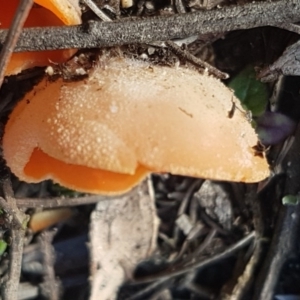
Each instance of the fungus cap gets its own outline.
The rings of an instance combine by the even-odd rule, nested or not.
[[[14,110],[6,126],[3,141],[4,156],[13,173],[23,180],[30,182],[37,182],[50,178],[72,189],[95,193],[115,194],[127,191],[151,172],[161,172],[220,180],[256,182],[265,178],[270,174],[266,159],[255,155],[252,148],[257,142],[257,137],[233,93],[216,78],[205,75],[200,75],[197,71],[179,67],[173,68],[150,65],[144,62],[122,58],[102,58],[87,80],[67,83],[60,79],[52,83],[45,79],[30,92]],[[227,116],[232,107],[233,100],[238,106],[231,119]]]

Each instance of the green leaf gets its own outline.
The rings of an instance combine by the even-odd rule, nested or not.
[[[7,248],[7,244],[4,240],[0,239],[0,256],[2,256],[4,252],[5,252]]]
[[[258,116],[264,113],[268,100],[268,90],[266,84],[263,83],[256,79],[256,74],[253,66],[248,66],[239,73],[239,74],[230,81],[228,85],[231,89],[233,89],[236,96],[241,102],[242,106],[247,110],[251,111],[253,116]]]
[[[282,204],[285,205],[295,205],[299,204],[299,196],[289,195],[287,195],[283,197],[282,200]]]

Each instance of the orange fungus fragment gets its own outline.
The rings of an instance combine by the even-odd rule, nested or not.
[[[37,27],[52,26],[73,25],[81,23],[79,9],[77,9],[78,1],[76,1],[72,5],[66,0],[59,0],[62,5],[56,5],[58,1],[48,0],[39,0],[35,3],[41,4],[33,6],[25,23],[24,27]],[[6,75],[11,75],[19,73],[23,70],[37,66],[43,66],[47,65],[51,62],[58,63],[62,63],[72,55],[74,54],[74,50],[58,50],[54,51],[30,52],[14,53],[6,71]],[[0,0],[0,29],[7,29],[11,24],[15,12],[19,3],[18,0],[9,0],[9,4],[7,0]],[[77,2],[77,6],[74,4]],[[68,6],[68,9],[64,8]]]
[[[79,0],[34,0],[34,2],[46,8],[56,15],[64,24],[68,25],[72,25],[81,23],[80,13],[80,9],[78,4]]]

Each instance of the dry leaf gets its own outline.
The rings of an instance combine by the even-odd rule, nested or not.
[[[116,298],[116,294],[120,286],[125,280],[130,278],[137,263],[150,256],[155,249],[159,222],[155,212],[154,197],[151,197],[148,188],[147,184],[144,180],[144,182],[127,194],[123,196],[109,200],[99,202],[91,216],[90,235],[91,269],[92,279],[91,277],[92,290],[90,299],[95,300],[111,300]]]

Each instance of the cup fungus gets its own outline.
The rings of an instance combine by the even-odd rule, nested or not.
[[[61,79],[51,82],[44,78],[17,106],[12,113],[6,126],[3,141],[4,156],[13,173],[22,180],[30,182],[38,182],[50,178],[69,188],[81,191],[95,193],[118,194],[129,190],[151,172],[161,172],[220,180],[254,182],[262,180],[269,175],[269,168],[265,158],[254,155],[253,147],[257,142],[257,137],[233,93],[217,79],[206,75],[200,75],[197,71],[180,67],[176,68],[149,65],[148,63],[119,57],[109,58],[103,56],[87,80],[74,82],[65,82]],[[233,114],[228,115],[234,101],[237,108]]]
[[[78,5],[78,0],[36,0],[34,1],[42,6],[35,5],[33,6],[25,23],[25,27],[61,26],[65,24],[68,25],[73,25],[81,23],[79,6]],[[6,75],[11,75],[16,74],[25,69],[37,66],[43,66],[48,65],[50,61],[57,63],[61,63],[74,54],[74,50],[59,50],[55,51],[31,52],[18,53],[14,53],[6,71]],[[9,27],[19,2],[18,0],[10,0],[8,4],[7,0],[0,0],[0,29],[4,29]]]

